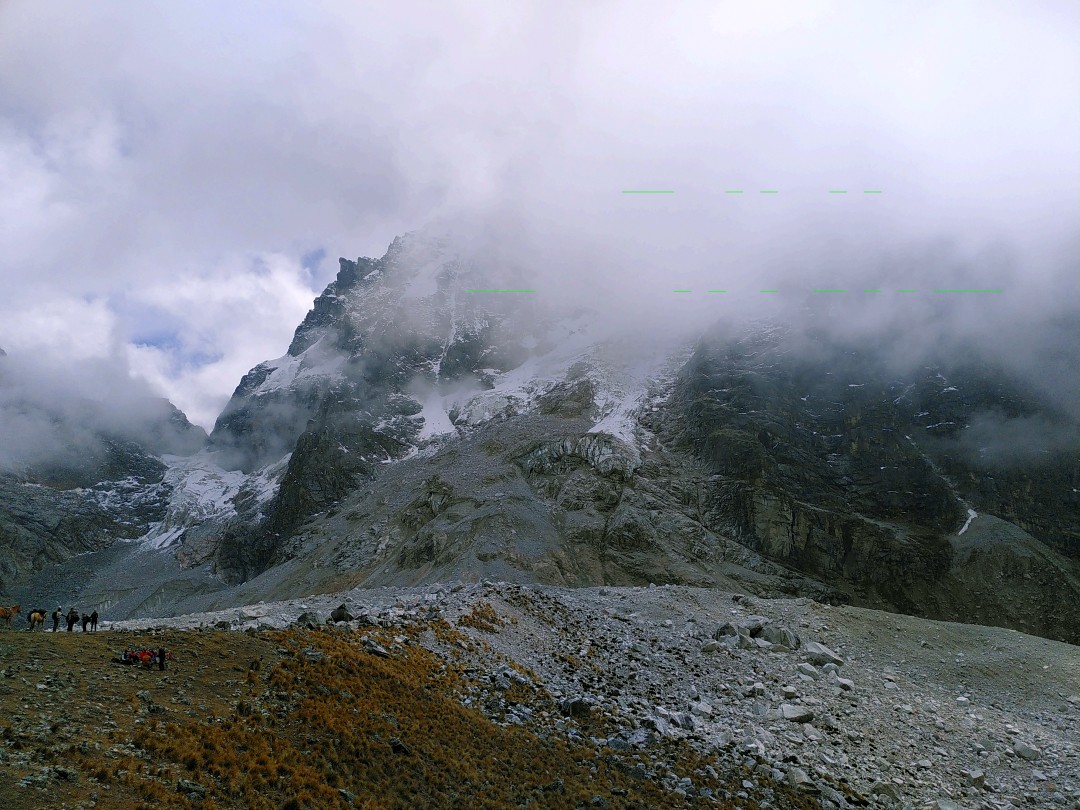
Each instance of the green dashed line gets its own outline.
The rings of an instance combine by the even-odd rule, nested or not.
[[[674,289],[673,292],[680,293],[689,293],[693,291],[690,289]]]
[[[765,194],[777,194],[780,192],[777,190],[762,190],[758,193]]]
[[[745,192],[742,190],[726,190],[725,193],[728,194],[742,194]]]
[[[728,291],[724,289],[710,289],[706,292],[713,293],[725,293]]]
[[[778,289],[763,289],[759,291],[765,293],[773,293],[778,292]]]
[[[849,192],[846,190],[831,190],[827,193],[834,194],[846,194]]]
[[[884,193],[880,190],[864,190],[863,194],[879,194]]]

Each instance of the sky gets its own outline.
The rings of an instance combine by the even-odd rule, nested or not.
[[[711,318],[769,312],[769,290],[883,289],[872,302],[848,292],[850,328],[872,330],[885,320],[924,318],[926,341],[934,341],[942,318],[991,336],[1022,335],[1026,324],[1069,317],[1080,299],[1080,4],[1066,0],[879,2],[873,0],[776,2],[349,2],[345,0],[210,2],[7,0],[0,4],[0,347],[53,374],[96,375],[107,365],[119,397],[125,379],[166,396],[208,430],[245,371],[285,352],[295,327],[336,271],[338,257],[380,256],[396,234],[433,226],[471,234],[481,250],[533,273],[539,293],[566,302],[586,297],[631,323],[644,313],[676,322],[683,308]],[[935,288],[1000,288],[1003,292],[958,299],[954,310],[911,309]]]

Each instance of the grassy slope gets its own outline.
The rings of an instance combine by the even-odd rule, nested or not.
[[[509,697],[532,706],[541,722],[532,729],[499,725],[459,702],[468,687],[461,667],[416,645],[420,633],[454,645],[474,644],[443,622],[406,630],[361,632],[289,631],[262,633],[163,631],[157,635],[116,632],[89,634],[0,632],[0,795],[6,808],[87,807],[182,807],[321,808],[344,807],[579,807],[601,796],[609,807],[679,807],[681,799],[640,775],[646,757],[661,757],[678,775],[692,775],[696,786],[736,790],[738,775],[715,758],[707,762],[675,744],[643,754],[573,746],[561,732],[546,733],[542,724],[559,713],[545,692],[517,685]],[[145,645],[169,647],[179,658],[168,672],[148,671],[108,663],[116,648]],[[806,798],[773,785],[788,807],[812,806]],[[367,637],[392,650],[392,658],[374,656],[363,647]],[[611,732],[578,720],[587,738]],[[712,765],[721,777],[704,776],[705,765]],[[735,807],[720,800],[709,807]],[[739,807],[757,807],[744,799]]]

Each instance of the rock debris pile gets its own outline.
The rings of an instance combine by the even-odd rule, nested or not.
[[[478,643],[465,644],[426,634],[422,643],[442,655],[466,661],[473,687],[461,698],[500,723],[540,726],[613,753],[657,751],[653,766],[645,775],[679,794],[709,800],[688,777],[676,778],[662,762],[673,743],[741,768],[746,777],[733,797],[763,801],[755,779],[786,783],[828,809],[862,807],[930,810],[1080,807],[1080,648],[997,628],[937,622],[851,607],[831,607],[806,599],[768,600],[711,590],[676,586],[572,589],[486,582],[441,584],[420,588],[385,588],[153,621],[177,627],[215,626],[255,630],[299,624],[323,628],[332,610],[342,620],[335,628],[394,627],[442,619]],[[513,698],[515,688],[542,690],[551,697],[552,712]],[[606,720],[617,731],[601,739],[588,736],[587,718]],[[125,622],[124,627],[146,627],[147,622]]]

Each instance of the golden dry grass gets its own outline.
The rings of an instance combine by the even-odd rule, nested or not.
[[[7,808],[79,807],[94,797],[97,807],[305,808],[586,807],[598,795],[613,808],[680,807],[678,797],[633,771],[644,755],[570,745],[563,734],[496,724],[459,700],[471,688],[454,665],[414,643],[422,631],[469,647],[458,631],[442,621],[410,631],[285,631],[260,634],[168,631],[157,637],[124,633],[70,634],[0,633],[0,686],[0,793]],[[166,674],[107,663],[113,649],[145,642],[174,649],[180,660]],[[699,774],[706,762],[687,749],[671,746],[662,755],[679,775],[692,775],[697,786],[724,787]],[[515,685],[507,699],[534,703],[537,717],[553,708],[546,693]],[[53,774],[40,786],[21,786],[19,781],[58,764],[68,776]],[[366,636],[393,650],[391,659],[375,656],[363,648]],[[806,797],[791,795],[786,807],[802,807]],[[585,735],[602,736],[608,729],[584,726]],[[136,695],[141,689],[151,693],[154,709]],[[405,645],[394,645],[395,633],[412,637]],[[183,792],[193,782],[203,794]]]

